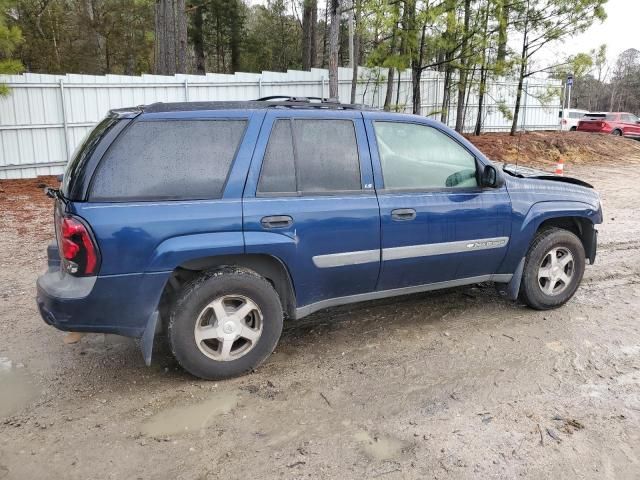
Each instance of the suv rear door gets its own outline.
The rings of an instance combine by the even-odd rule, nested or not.
[[[454,285],[456,281],[479,281],[502,278],[493,277],[506,253],[510,235],[511,203],[506,187],[484,189],[478,186],[478,172],[482,165],[467,147],[444,131],[413,116],[390,117],[379,113],[365,113],[365,121],[371,149],[376,188],[381,212],[382,264],[378,290],[384,290],[444,282]]]
[[[374,189],[370,157],[361,113],[355,111],[274,109],[267,112],[254,153],[243,198],[243,216],[246,253],[273,255],[284,263],[292,277],[298,307],[329,299],[369,292],[375,289],[380,263],[380,225],[378,204]]]
[[[634,137],[640,137],[640,124],[638,124],[638,117],[632,114],[626,113],[621,115],[621,120],[624,125],[624,132],[623,132],[625,136]]]

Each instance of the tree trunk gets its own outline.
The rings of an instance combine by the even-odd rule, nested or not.
[[[447,50],[444,57],[445,63],[445,75],[443,89],[443,97],[441,113],[441,122],[448,126],[451,91],[451,81],[453,70],[452,64],[455,51],[452,46],[455,43],[456,25],[455,0],[446,0],[447,24],[447,28],[444,34],[445,45]]]
[[[329,98],[337,100],[339,99],[338,87],[338,66],[339,44],[340,22],[340,4],[339,0],[330,0],[330,7],[329,52]]]
[[[165,36],[166,14],[166,0],[156,0],[155,7],[155,42],[154,55],[155,59],[154,64],[154,72],[157,74],[165,74],[167,69],[166,62],[166,43]]]
[[[390,107],[392,99],[394,83],[394,74],[395,70],[394,67],[390,67],[388,70],[387,86],[383,110],[386,111],[390,111]]]
[[[521,101],[523,88],[526,69],[527,50],[526,45],[523,48],[521,60],[521,65],[519,73],[519,79],[516,98],[516,102],[514,112],[512,125],[510,133],[511,136],[515,136],[518,128],[518,123]],[[525,41],[526,43],[526,36]]]
[[[385,96],[384,107],[383,107],[385,111],[390,111],[390,108],[392,100],[394,84],[394,77],[395,69],[392,65],[388,70],[387,87]],[[394,14],[392,32],[389,49],[389,56],[392,58],[395,52],[398,34],[398,29],[397,24],[399,16],[399,11],[397,7],[394,10]],[[398,73],[399,77],[401,75],[399,71]]]
[[[465,0],[464,9],[464,26],[462,34],[463,38],[461,44],[461,56],[459,72],[457,108],[455,130],[460,133],[462,133],[464,125],[465,102],[467,83],[469,62],[467,53],[469,28],[471,12],[471,0]]]
[[[238,2],[239,1],[235,0],[232,7],[230,9],[230,39],[229,39],[231,54],[231,73],[234,73],[240,70],[241,48],[242,27]]]
[[[504,73],[508,39],[508,30],[510,11],[510,7],[509,0],[500,0],[497,13],[498,21],[498,43],[496,63],[497,70],[499,74]]]
[[[84,68],[87,73],[99,74],[100,73],[109,73],[109,60],[106,53],[104,54],[106,71],[101,68],[102,48],[101,36],[96,29],[96,21],[94,8],[91,0],[83,0],[83,7],[86,25],[86,35],[89,48],[88,49],[90,54],[87,59],[89,64],[85,64]]]
[[[474,133],[477,137],[481,134],[483,121],[482,118],[483,114],[484,102],[486,92],[487,76],[487,59],[486,48],[483,48],[480,75],[480,82],[478,96],[478,109]],[[489,18],[489,4],[487,1],[483,29],[483,42],[487,42],[487,37]]]
[[[475,128],[473,133],[477,136],[481,135],[483,122],[482,120],[484,104],[485,94],[487,79],[487,74],[486,67],[483,60],[480,75],[480,80],[478,100],[478,109]]]
[[[421,115],[421,80],[422,68],[416,65],[414,65],[412,69],[413,105],[412,111],[415,114]]]
[[[187,73],[187,25],[185,0],[176,0],[174,4],[175,11],[176,27],[176,73]]]
[[[317,0],[304,0],[303,7],[302,34],[302,66],[303,70],[309,70],[314,66],[315,60],[315,45],[316,41],[315,34],[315,27],[317,11]]]
[[[450,102],[450,92],[451,76],[452,70],[448,63],[445,71],[445,75],[443,85],[443,97],[441,111],[441,117],[440,121],[446,125],[448,125],[448,117]]]
[[[317,65],[317,11],[317,0],[314,0],[315,6],[312,10],[311,29],[311,37],[312,39],[310,49],[310,68],[315,68]]]
[[[324,23],[323,39],[322,50],[322,60],[321,64],[322,68],[326,68],[328,64],[327,61],[328,53],[327,48],[328,50],[328,43],[329,21],[329,16],[330,4],[332,0],[325,0]]]
[[[165,26],[165,36],[166,70],[165,74],[172,75],[176,73],[176,45],[177,41],[176,20],[175,0],[163,0],[166,2],[165,13],[166,13],[165,18],[166,21]]]
[[[356,98],[358,78],[358,68],[360,52],[360,33],[359,35],[360,28],[361,0],[354,0],[354,19],[353,50],[353,63],[352,68],[353,72],[351,90],[350,103],[353,104],[356,102]]]
[[[206,73],[206,62],[204,46],[203,25],[203,13],[204,5],[200,5],[196,7],[194,14],[192,34],[192,42],[194,50],[196,73],[203,75]]]

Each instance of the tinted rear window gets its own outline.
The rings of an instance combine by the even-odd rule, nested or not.
[[[617,120],[618,116],[615,114],[586,114],[584,119],[587,120],[593,120],[597,121],[608,120],[613,121]]]
[[[291,192],[297,192],[295,170],[295,166],[292,133],[290,120],[278,120],[274,125],[264,157],[260,180],[258,187],[258,191],[262,193]]]
[[[344,191],[359,190],[361,186],[359,160],[354,124],[349,120],[294,120],[294,136],[297,159],[299,189],[303,192]]]
[[[353,191],[361,189],[359,157],[354,125],[351,120],[315,119],[277,120],[272,130],[264,159],[257,193],[317,193]]]
[[[65,196],[70,196],[70,188],[72,180],[76,178],[79,172],[93,153],[100,142],[105,136],[119,121],[118,117],[109,116],[104,119],[94,128],[90,131],[76,149],[72,157],[65,170],[63,178],[62,191]]]
[[[228,173],[246,126],[246,120],[168,120],[164,121],[140,121],[130,126],[110,148],[102,159],[92,182],[90,198],[94,201],[113,201],[131,199],[149,200],[158,199],[208,199],[221,197]]]

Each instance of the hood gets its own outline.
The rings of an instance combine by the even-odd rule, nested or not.
[[[516,167],[512,165],[504,165],[503,170],[507,188],[512,198],[517,198],[532,204],[543,201],[568,201],[579,202],[589,205],[596,211],[602,208],[599,195],[590,184],[576,178],[557,176],[539,170],[523,167]]]
[[[536,179],[567,183],[581,186],[587,188],[594,189],[593,185],[576,178],[555,175],[539,170],[527,167],[518,166],[511,164],[504,164],[503,169],[508,174],[518,178],[532,178]]]

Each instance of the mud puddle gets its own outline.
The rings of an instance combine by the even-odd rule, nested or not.
[[[32,378],[30,378],[22,368],[16,368],[12,361],[5,357],[0,357],[0,419],[5,418],[19,411],[31,402],[39,395],[40,391]]]
[[[236,392],[220,393],[200,403],[188,405],[171,407],[156,414],[143,423],[141,430],[143,434],[153,437],[159,437],[187,433],[197,432],[207,427],[219,416],[229,413],[238,404],[238,396]]]

